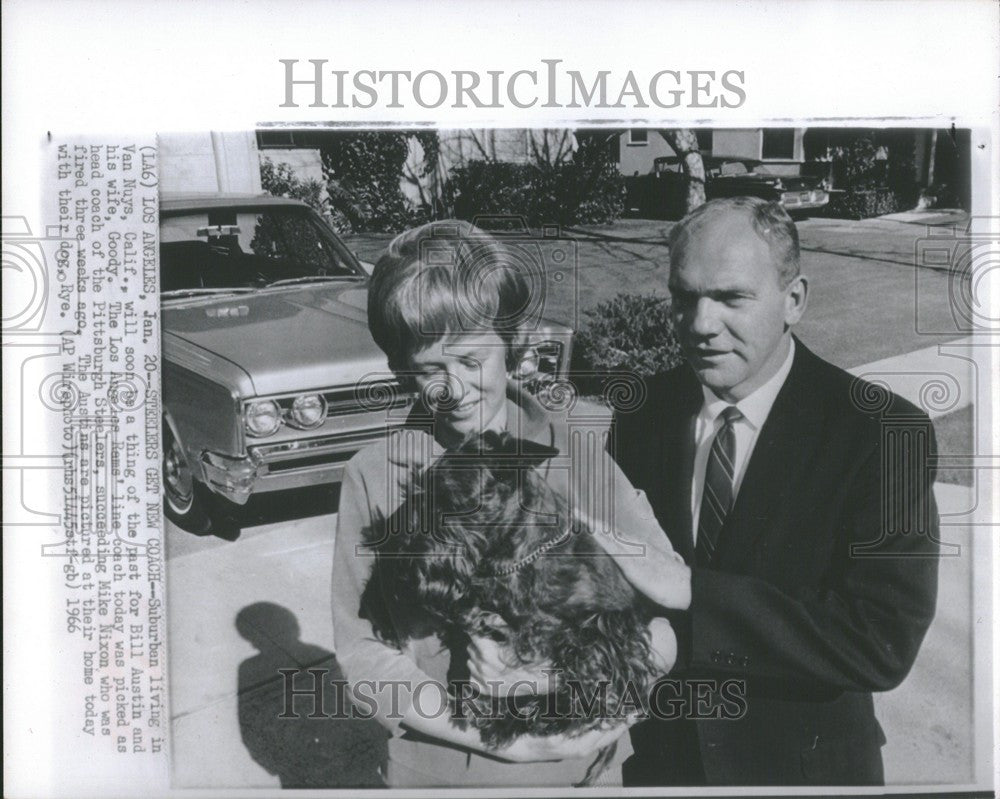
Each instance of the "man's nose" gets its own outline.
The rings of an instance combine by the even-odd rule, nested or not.
[[[709,337],[717,334],[720,329],[720,324],[717,311],[717,304],[709,298],[700,298],[690,312],[689,317],[688,328],[693,335],[701,337]]]

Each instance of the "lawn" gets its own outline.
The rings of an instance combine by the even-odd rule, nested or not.
[[[925,228],[913,225],[807,218],[798,225],[802,246],[802,271],[810,279],[810,309],[795,330],[811,350],[843,368],[851,368],[961,337],[951,316],[949,274],[924,270],[920,276],[921,318],[918,330],[915,308],[916,281],[912,250]],[[667,296],[669,248],[666,240],[673,222],[627,219],[605,226],[588,226],[562,230],[562,239],[540,245],[565,251],[567,260],[545,259],[546,268],[534,287],[544,298],[544,315],[579,330],[587,321],[586,311],[621,292],[654,293]],[[362,259],[374,262],[391,239],[391,234],[345,235],[345,241]]]

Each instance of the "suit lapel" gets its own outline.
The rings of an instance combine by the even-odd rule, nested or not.
[[[694,435],[696,418],[703,398],[700,384],[693,372],[687,370],[684,381],[674,400],[673,406],[662,420],[664,431],[660,438],[659,467],[662,475],[664,500],[660,516],[660,520],[674,547],[689,564],[694,562],[694,547],[692,529],[691,502],[694,456]]]
[[[792,368],[759,434],[734,505],[720,534],[718,549],[713,562],[721,567],[738,569],[747,563],[757,541],[769,528],[769,520],[774,519],[774,509],[787,506],[796,494],[798,480],[803,475],[818,443],[822,425],[822,398],[811,395],[810,362],[815,358],[800,342],[796,341],[796,353]]]

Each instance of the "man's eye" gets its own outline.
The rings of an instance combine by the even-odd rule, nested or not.
[[[471,357],[460,358],[460,364],[465,368],[470,370],[479,368],[480,364],[479,360]]]

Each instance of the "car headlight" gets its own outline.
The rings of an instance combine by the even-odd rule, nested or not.
[[[248,434],[255,437],[260,437],[272,435],[280,428],[282,421],[281,411],[277,403],[272,400],[258,400],[247,404],[244,413],[245,428]]]
[[[319,426],[325,420],[327,409],[326,403],[323,397],[317,394],[308,394],[297,397],[293,402],[290,413],[291,424],[302,429],[309,429]]]

